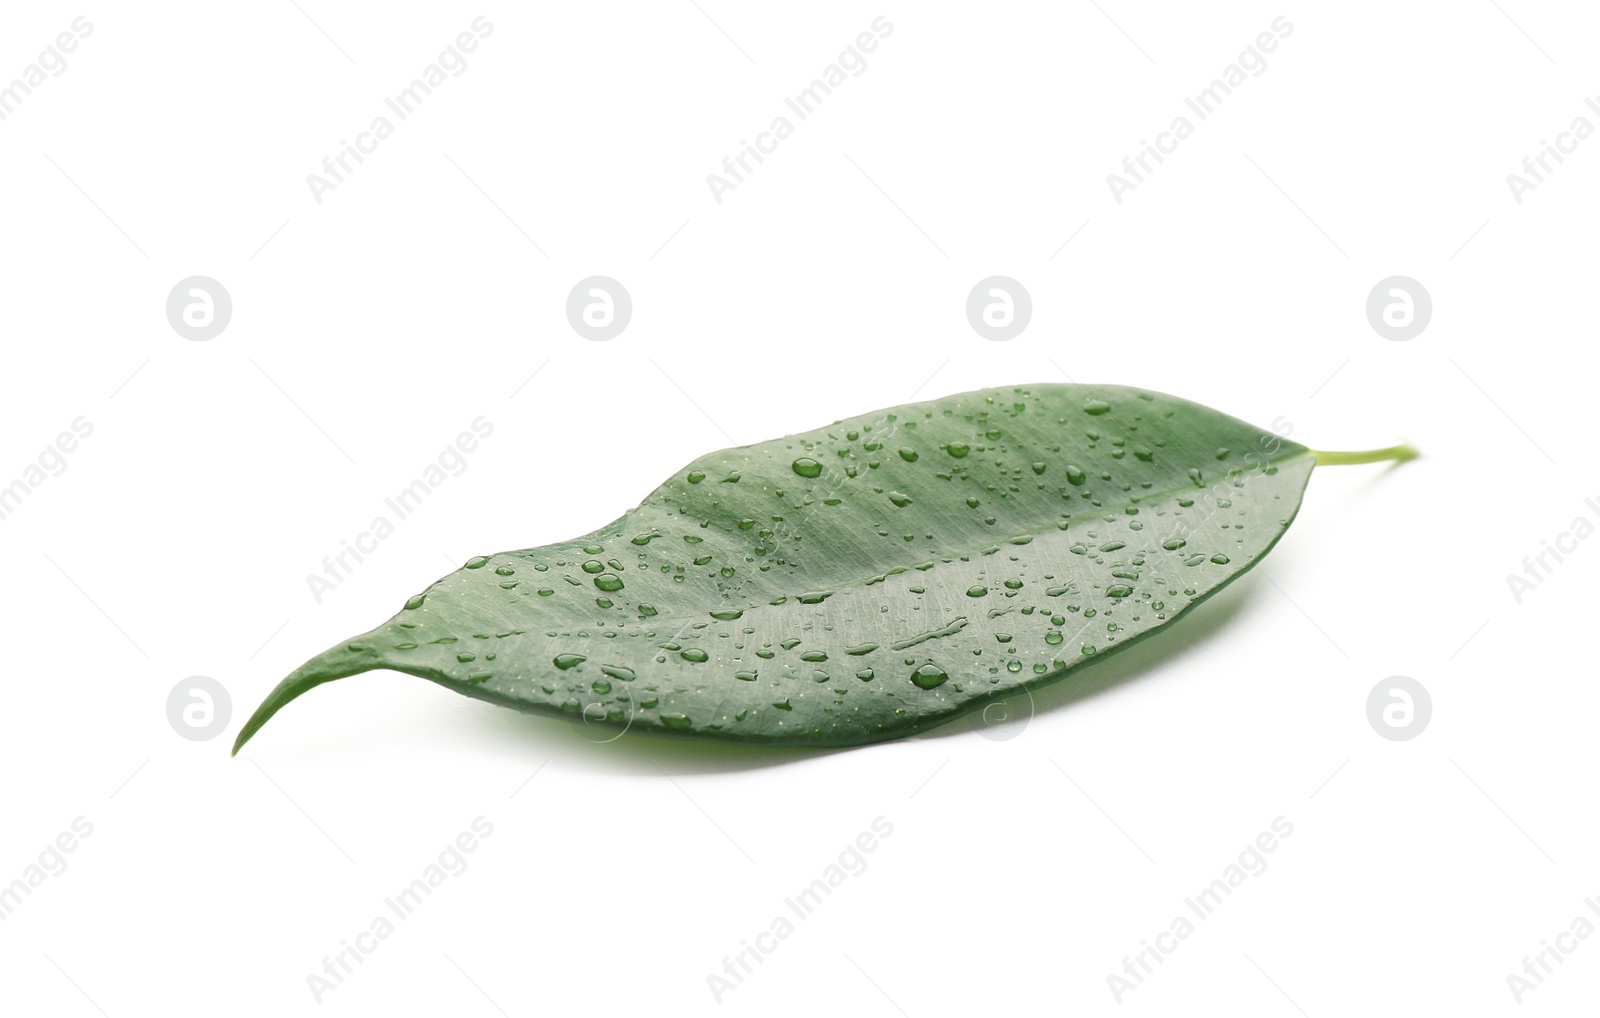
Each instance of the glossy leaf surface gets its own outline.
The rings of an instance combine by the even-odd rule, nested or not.
[[[393,619],[306,662],[273,691],[240,733],[236,749],[285,703],[323,682],[379,668],[408,673],[500,705],[640,731],[772,745],[854,746],[918,732],[997,698],[1055,681],[1167,625],[1256,563],[1286,531],[1298,508],[1317,454],[1267,431],[1191,402],[1126,387],[1044,384],[972,392],[862,415],[812,432],[708,454],[687,465],[620,519],[574,541],[477,557],[410,600]]]

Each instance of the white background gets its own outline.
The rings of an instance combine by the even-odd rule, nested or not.
[[[929,1015],[974,1013],[1571,1014],[1600,988],[1600,936],[1586,940],[1520,1006],[1506,980],[1599,896],[1593,610],[1600,541],[1584,543],[1518,605],[1505,577],[1593,508],[1594,222],[1600,140],[1587,140],[1519,204],[1504,179],[1600,95],[1595,11],[1538,0],[1432,5],[1001,4],[950,12],[843,4],[385,5],[286,0],[248,5],[9,4],[0,34],[0,80],[19,73],[81,14],[94,31],[0,126],[0,321],[6,346],[0,484],[10,483],[79,415],[94,432],[0,527],[6,657],[0,713],[0,885],[17,878],[79,816],[94,830],[0,926],[0,1009],[13,1014],[682,1013]],[[569,539],[614,518],[692,456],[921,397],[1064,377],[1166,390],[1333,450],[1414,441],[1426,456],[1404,466],[1318,469],[1298,522],[1267,562],[1168,632],[1036,697],[1032,720],[982,731],[966,721],[902,742],[833,753],[755,751],[633,737],[598,746],[570,724],[507,712],[389,672],[316,689],[230,760],[231,736],[269,688],[304,658],[373,624],[469,555]],[[471,461],[319,604],[305,581],[479,414],[495,427]],[[494,26],[467,63],[319,205],[305,180],[481,14]],[[825,104],[718,205],[705,180],[881,14],[894,30]],[[1294,31],[1146,182],[1116,202],[1105,180],[1281,15]],[[320,1005],[306,981],[480,815],[494,834]],[[1294,834],[1120,1005],[1106,981],[1279,816]],[[707,981],[879,816],[894,833],[719,1005]],[[1369,690],[1393,674],[1415,677],[1432,693],[1433,721],[1411,742],[1380,739],[1365,717]],[[1012,342],[981,339],[962,311],[974,282],[1000,273],[1027,286],[1034,318]],[[614,341],[586,341],[565,320],[566,293],[592,273],[624,282],[635,316]],[[214,676],[232,695],[232,721],[213,741],[180,739],[165,716],[169,690],[191,675]],[[234,317],[216,340],[189,342],[163,314],[173,284],[200,273],[227,286]],[[1422,281],[1435,308],[1421,336],[1394,343],[1368,325],[1367,292],[1393,273]]]

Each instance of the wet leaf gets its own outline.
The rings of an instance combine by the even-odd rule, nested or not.
[[[543,547],[479,556],[409,600],[393,619],[313,658],[282,681],[240,731],[235,752],[281,707],[318,684],[376,669],[408,673],[493,704],[624,729],[769,745],[854,746],[922,731],[992,700],[1061,679],[1177,620],[1261,559],[1290,526],[1315,463],[1410,458],[1410,447],[1356,454],[1321,454],[1229,416],[1177,398],[1125,387],[1047,384],[972,392],[858,416],[812,432],[709,454],[691,462],[620,519],[588,535]]]

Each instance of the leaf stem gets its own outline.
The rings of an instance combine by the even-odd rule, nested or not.
[[[1317,466],[1340,465],[1352,465],[1388,461],[1401,462],[1416,458],[1421,454],[1411,443],[1402,443],[1390,447],[1365,451],[1330,451],[1312,450]]]

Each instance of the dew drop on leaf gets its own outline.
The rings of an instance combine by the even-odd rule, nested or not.
[[[947,673],[932,663],[919,666],[911,675],[911,681],[921,689],[933,689],[945,683],[949,677]]]

